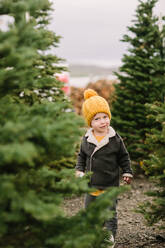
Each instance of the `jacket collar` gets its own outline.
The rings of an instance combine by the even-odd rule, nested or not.
[[[99,149],[109,143],[109,138],[114,137],[116,134],[115,130],[110,126],[108,129],[108,133],[99,143],[93,134],[93,129],[91,128],[86,132],[85,137],[87,137],[87,141],[90,143],[91,143],[95,144],[98,149]]]

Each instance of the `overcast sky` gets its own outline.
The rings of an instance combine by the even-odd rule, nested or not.
[[[60,42],[59,48],[55,50],[55,53],[64,58],[70,63],[83,62],[95,63],[96,64],[103,63],[111,65],[117,65],[121,63],[122,54],[126,51],[126,44],[123,44],[120,40],[127,31],[127,26],[129,26],[134,18],[136,8],[139,3],[138,0],[52,0],[54,9],[51,29],[63,37]],[[157,15],[161,13],[165,16],[165,0],[159,0],[153,12]]]

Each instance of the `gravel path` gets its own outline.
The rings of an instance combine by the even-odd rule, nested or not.
[[[131,190],[122,195],[119,196],[118,207],[118,233],[116,239],[116,243],[115,248],[161,248],[165,247],[165,230],[159,230],[159,224],[157,224],[152,227],[146,227],[144,219],[142,215],[134,211],[137,207],[139,203],[143,202],[149,198],[143,193],[152,188],[154,186],[144,178],[140,178],[138,179],[134,179],[133,181]],[[68,215],[72,215],[78,212],[83,206],[83,197],[79,198],[75,198],[71,200],[66,200],[64,206],[65,210]]]

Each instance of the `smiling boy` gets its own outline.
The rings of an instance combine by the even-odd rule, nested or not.
[[[129,155],[124,144],[122,139],[115,131],[110,125],[111,115],[110,109],[108,104],[106,100],[102,97],[97,94],[97,92],[91,89],[89,89],[84,91],[84,100],[82,111],[83,111],[83,115],[87,123],[90,128],[85,135],[82,140],[80,150],[77,161],[76,168],[76,176],[82,176],[86,172],[91,171],[92,173],[91,179],[89,185],[91,187],[96,188],[96,190],[90,194],[86,194],[85,199],[85,207],[87,208],[89,204],[93,201],[109,187],[119,186],[120,167],[123,172],[123,179],[126,183],[130,184],[132,177],[132,172]],[[115,237],[116,235],[117,225],[116,202],[115,200],[113,208],[110,209],[116,212],[112,219],[106,221],[105,225],[108,230],[114,234],[109,237],[110,242],[114,242]]]

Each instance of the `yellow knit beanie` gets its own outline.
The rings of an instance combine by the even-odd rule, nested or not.
[[[83,104],[82,109],[83,115],[85,119],[87,122],[88,126],[92,125],[91,124],[92,118],[98,113],[104,113],[108,114],[108,115],[111,120],[111,114],[109,106],[107,101],[102,97],[97,94],[97,92],[91,89],[88,89],[84,91],[84,98],[85,100]]]

